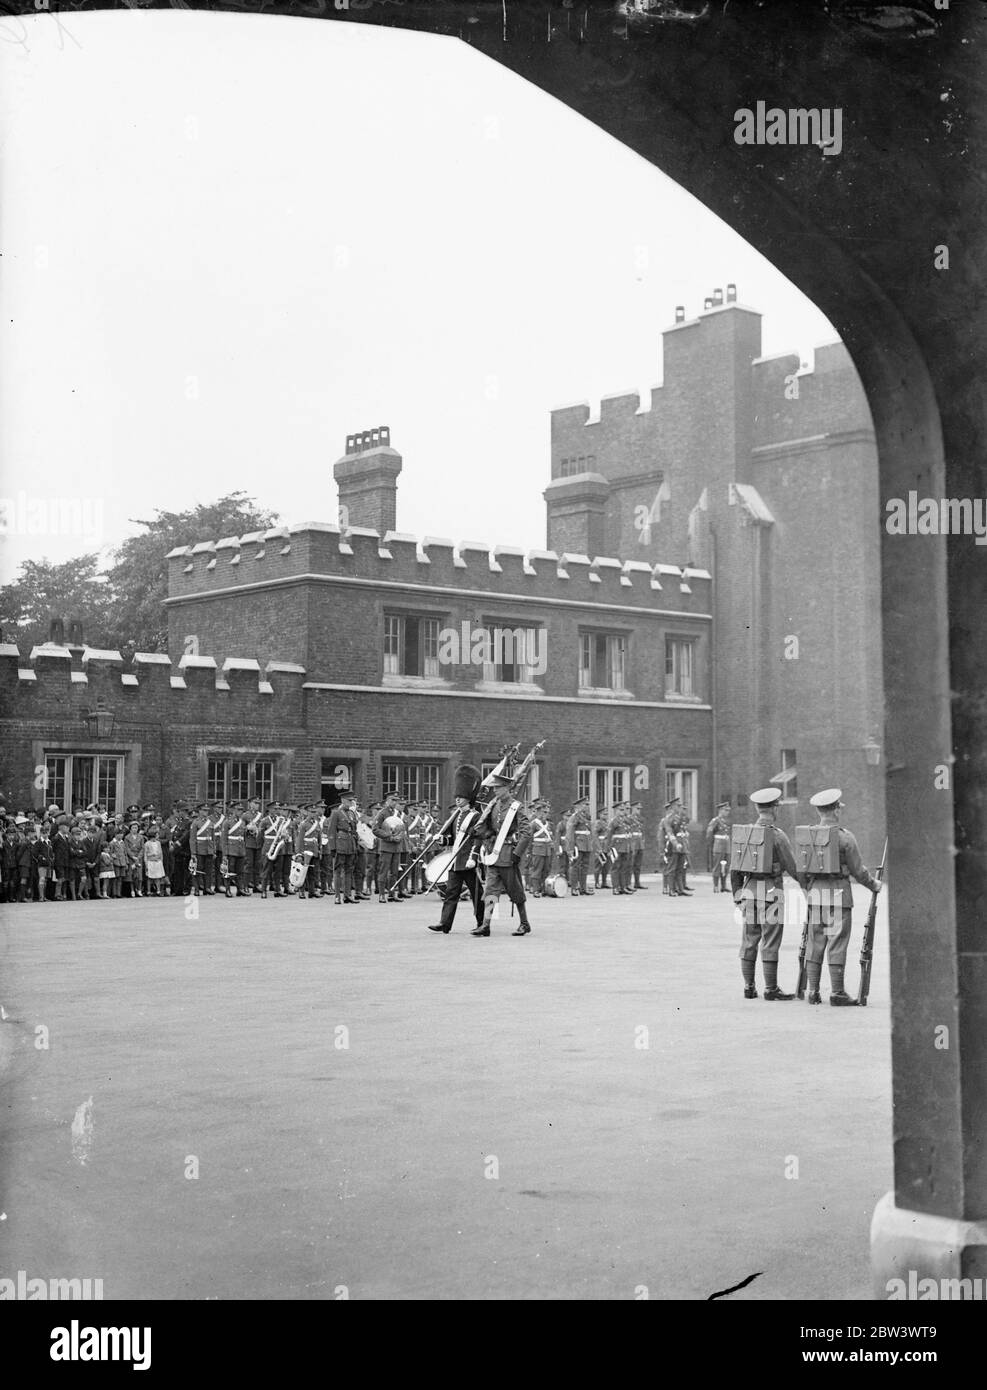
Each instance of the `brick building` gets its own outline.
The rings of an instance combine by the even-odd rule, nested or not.
[[[169,654],[138,654],[127,670],[118,654],[50,644],[26,653],[0,645],[8,804],[169,802],[176,796],[334,800],[345,783],[368,801],[391,789],[447,804],[454,766],[463,759],[490,767],[502,742],[547,740],[532,784],[560,811],[584,793],[601,814],[622,798],[642,802],[653,868],[657,821],[673,793],[702,824],[721,795],[744,807],[747,791],[774,775],[785,785],[788,819],[808,816],[804,798],[820,785],[839,782],[853,804],[852,821],[871,857],[883,820],[879,769],[866,761],[881,747],[877,550],[864,544],[876,502],[876,464],[867,403],[843,347],[820,349],[813,373],[797,377],[798,358],[760,359],[760,317],[729,299],[664,334],[664,382],[645,409],[636,395],[605,399],[595,420],[586,405],[553,412],[546,551],[406,535],[396,530],[400,458],[385,428],[351,436],[336,467],[339,517],[175,549],[169,557]]]

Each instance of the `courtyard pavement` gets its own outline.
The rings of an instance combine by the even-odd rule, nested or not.
[[[732,901],[698,876],[692,899],[664,898],[656,878],[637,896],[533,901],[533,935],[515,939],[505,911],[488,939],[471,939],[465,903],[449,937],[425,930],[438,917],[434,896],[394,905],[209,898],[4,907],[0,944],[0,1276],[103,1278],[105,1297],[188,1299],[702,1299],[758,1274],[734,1299],[869,1298],[868,1233],[873,1206],[892,1185],[886,897],[881,896],[871,1006],[850,1010],[743,999]],[[858,890],[847,987],[856,992],[860,936],[869,895]],[[794,989],[799,930],[787,927],[781,985]]]

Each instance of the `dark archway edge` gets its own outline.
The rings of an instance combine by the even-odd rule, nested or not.
[[[653,1],[653,16],[623,16],[615,4],[528,0],[472,4],[353,0],[344,12],[327,0],[283,6],[243,2],[182,7],[410,28],[461,39],[531,81],[613,135],[689,190],[782,270],[834,323],[855,359],[873,411],[880,461],[881,497],[987,498],[984,210],[987,206],[987,12],[981,0],[956,0],[944,11],[931,0],[904,6],[842,0]],[[987,879],[987,641],[987,550],[968,537],[889,537],[875,517],[872,544],[882,546],[882,623],[875,614],[874,639],[883,641],[887,709],[885,734],[891,906],[895,1180],[898,1207],[954,1218],[987,1219]],[[734,141],[734,111],[762,100],[769,105],[843,108],[844,150],[831,158],[812,147],[739,147]],[[936,770],[955,753],[952,789],[935,789]],[[949,248],[949,270],[934,269],[935,247]],[[61,6],[65,12],[116,7],[84,3]],[[807,1059],[805,1105],[812,1103],[811,1059]],[[11,13],[34,13],[32,2],[5,6]]]

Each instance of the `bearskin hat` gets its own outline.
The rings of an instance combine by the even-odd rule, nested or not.
[[[479,769],[469,764],[464,764],[457,767],[455,771],[454,788],[454,796],[472,801],[476,796],[482,780],[482,775]]]

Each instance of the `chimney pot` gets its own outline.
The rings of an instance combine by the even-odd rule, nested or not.
[[[684,322],[685,318],[685,308],[681,305],[677,305],[675,308],[675,322],[678,323]]]
[[[735,302],[737,297],[737,289],[735,283],[728,283],[727,288],[727,302]]]

